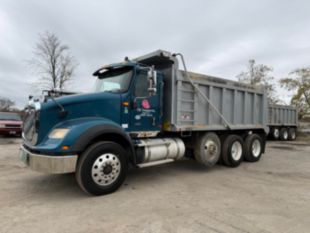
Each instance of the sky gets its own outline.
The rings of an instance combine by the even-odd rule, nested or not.
[[[264,64],[274,68],[273,75],[276,81],[287,76],[289,72],[300,67],[310,66],[310,1],[270,0],[249,1],[243,0],[195,0],[189,1],[159,0],[153,1],[127,0],[90,0],[86,1],[60,0],[0,0],[0,95],[12,99],[18,107],[24,107],[27,102],[28,95],[34,93],[33,84],[40,78],[30,68],[27,62],[33,55],[35,45],[39,38],[39,34],[48,31],[56,34],[63,43],[69,46],[72,54],[79,63],[75,75],[74,81],[70,87],[70,91],[87,92],[92,90],[95,79],[91,74],[102,65],[122,61],[125,56],[133,58],[158,49],[162,49],[173,52],[181,52],[185,57],[188,69],[192,71],[234,80],[239,73],[247,69],[247,63],[249,59],[255,59],[258,64]],[[291,93],[277,87],[279,98],[289,104]]]

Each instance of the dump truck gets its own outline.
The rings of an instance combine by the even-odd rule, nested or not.
[[[116,191],[125,180],[129,166],[139,168],[156,165],[182,159],[194,159],[202,166],[209,168],[220,162],[228,167],[238,167],[242,161],[257,162],[265,151],[266,137],[269,130],[267,123],[267,96],[264,87],[255,87],[237,82],[187,71],[186,65],[182,54],[160,50],[132,59],[126,58],[121,62],[103,66],[93,74],[96,78],[95,88],[92,92],[85,94],[73,95],[56,98],[52,96],[40,102],[32,100],[28,107],[28,111],[23,130],[23,141],[20,152],[20,159],[33,170],[52,174],[74,173],[78,184],[85,192],[95,195],[102,195]]]
[[[282,105],[270,104],[268,108],[268,125],[270,129],[269,132],[269,137],[270,137],[275,140],[295,140],[297,135],[298,119],[298,112],[296,107],[287,105]]]

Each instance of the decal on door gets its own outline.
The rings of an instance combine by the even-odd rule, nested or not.
[[[151,106],[150,105],[149,101],[146,99],[145,98],[142,102],[142,108],[145,109],[150,109]]]

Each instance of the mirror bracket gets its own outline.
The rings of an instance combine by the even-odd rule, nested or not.
[[[156,95],[157,90],[156,86],[157,88],[157,71],[156,73],[155,68],[153,65],[149,70],[147,74],[148,79],[149,83],[149,86],[148,91],[150,96],[155,95]]]

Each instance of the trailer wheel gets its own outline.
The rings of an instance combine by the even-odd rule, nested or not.
[[[262,138],[258,135],[256,134],[252,134],[247,136],[244,144],[245,160],[249,162],[254,162],[258,161],[261,157],[263,148],[263,143]]]
[[[296,138],[296,129],[294,128],[289,128],[288,133],[288,139],[291,140],[295,140]]]
[[[222,155],[223,163],[227,166],[231,167],[235,167],[239,166],[243,159],[243,153],[244,155],[243,146],[243,141],[241,137],[237,135],[228,135],[224,141],[222,149]]]
[[[278,128],[273,128],[272,133],[272,135],[273,139],[278,140],[280,136],[280,132]]]
[[[76,179],[80,187],[86,192],[90,194],[97,195],[109,194],[117,190],[121,185],[125,179],[127,172],[128,163],[126,157],[126,153],[123,148],[119,145],[113,142],[99,142],[89,147],[81,156],[78,161],[76,172]]]
[[[281,128],[280,131],[280,140],[288,140],[288,129],[286,128]]]
[[[206,133],[199,138],[195,146],[194,152],[195,158],[199,163],[207,167],[211,167],[215,165],[218,161],[220,157],[221,149],[221,143],[219,137],[214,133]]]

